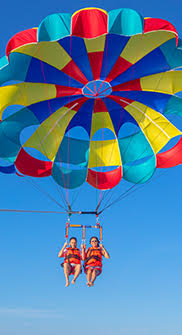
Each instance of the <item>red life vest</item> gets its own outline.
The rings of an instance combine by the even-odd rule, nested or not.
[[[80,250],[78,248],[74,248],[68,247],[67,249],[66,247],[65,256],[64,263],[68,263],[81,264],[81,259]]]
[[[101,248],[95,248],[91,247],[87,250],[86,254],[86,258],[84,263],[84,267],[89,265],[90,266],[95,266],[102,267],[102,255]]]

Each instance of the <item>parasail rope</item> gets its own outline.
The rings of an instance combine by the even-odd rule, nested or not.
[[[0,209],[0,212],[9,212],[24,213],[34,213],[49,214],[65,214],[65,212],[56,211],[52,211],[36,210],[29,210],[13,209]]]

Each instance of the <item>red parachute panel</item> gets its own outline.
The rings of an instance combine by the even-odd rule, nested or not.
[[[18,33],[11,38],[8,43],[6,49],[6,54],[9,59],[9,55],[11,52],[12,51],[19,47],[24,46],[22,45],[33,43],[37,43],[37,28],[33,28],[31,29],[25,30]]]
[[[157,168],[168,168],[173,167],[177,165],[182,164],[182,137],[177,144],[174,147],[167,151],[156,155],[157,161]]]
[[[51,175],[53,163],[52,162],[44,161],[39,160],[31,156],[22,148],[21,149],[16,159],[15,164],[15,165],[19,172],[25,175],[31,176],[34,177],[42,177],[49,176]]]
[[[89,169],[88,170],[87,178],[87,182],[94,187],[101,190],[105,190],[110,189],[114,187],[119,183],[122,178],[122,171],[121,167],[119,167],[116,169],[111,171],[105,172],[99,172]]]
[[[99,9],[93,8],[88,8],[79,11],[72,15],[72,29],[71,34],[75,36],[86,38],[93,38],[107,33],[108,27],[108,17],[105,11]]]
[[[176,45],[178,42],[178,35],[177,31],[173,25],[169,22],[165,20],[161,19],[153,18],[145,18],[144,21],[144,33],[152,31],[160,30],[164,30],[174,32],[176,35]]]

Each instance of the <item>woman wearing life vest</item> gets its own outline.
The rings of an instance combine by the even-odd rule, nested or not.
[[[103,246],[101,243],[99,247],[99,241],[97,237],[93,236],[90,240],[91,248],[90,246],[84,254],[84,270],[87,275],[87,286],[89,287],[93,286],[95,281],[96,277],[100,275],[102,271],[102,256],[103,256],[108,259],[110,258],[109,254]]]
[[[67,247],[67,240],[64,244],[58,255],[59,258],[64,257],[64,261],[62,264],[64,270],[64,274],[66,279],[66,285],[64,286],[68,287],[70,283],[69,281],[69,277],[72,273],[74,276],[74,277],[72,281],[72,284],[75,284],[75,282],[79,275],[81,271],[81,264],[82,256],[80,251],[77,247],[77,240],[75,237],[71,237],[69,241],[69,247]],[[83,251],[83,247],[82,245],[82,249]]]

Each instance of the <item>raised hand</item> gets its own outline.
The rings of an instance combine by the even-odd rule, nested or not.
[[[86,244],[85,243],[83,244],[82,242],[81,247],[81,249],[84,250],[86,249]]]

